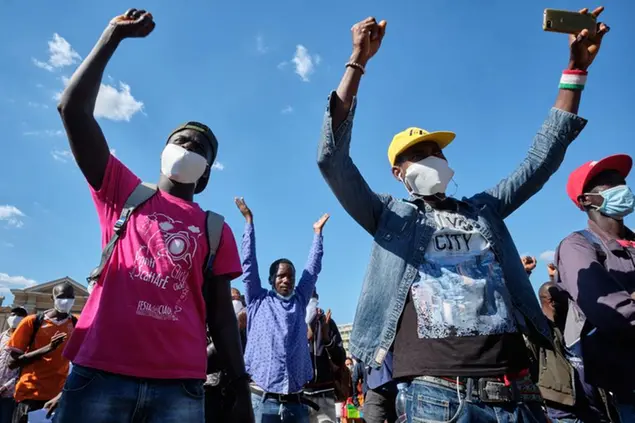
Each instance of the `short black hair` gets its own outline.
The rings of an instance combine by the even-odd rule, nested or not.
[[[292,262],[288,259],[284,258],[282,258],[275,260],[270,266],[269,273],[269,277],[270,281],[274,279],[280,264],[286,264],[290,266],[295,272],[295,268]]]
[[[11,313],[17,316],[21,317],[25,317],[28,315],[28,311],[23,307],[19,306],[11,309]]]

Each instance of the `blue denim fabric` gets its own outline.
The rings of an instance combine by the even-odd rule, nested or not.
[[[406,408],[409,423],[449,422],[456,423],[510,423],[514,422],[533,423],[547,423],[546,418],[539,402],[529,403],[508,403],[488,404],[478,401],[466,401],[462,393],[460,399],[456,390],[434,384],[426,381],[414,380],[408,390]]]
[[[187,380],[164,381],[142,380],[108,373],[80,366],[75,364],[66,381],[60,403],[53,420],[56,423],[104,423],[119,422],[142,423],[204,423],[204,396],[203,381]]]
[[[268,399],[263,402],[263,397],[259,395],[252,393],[252,404],[256,423],[309,423],[309,411],[307,406],[302,404],[290,403],[282,404],[273,399]]]
[[[423,211],[412,203],[412,199],[402,200],[372,191],[349,155],[355,106],[355,100],[347,118],[339,128],[333,128],[331,114],[333,93],[325,116],[317,160],[321,173],[343,207],[374,239],[370,259],[357,308],[349,348],[352,355],[378,370],[395,338],[398,322],[411,286],[417,275],[427,247],[436,228],[432,218],[432,210],[428,205]],[[534,140],[524,161],[507,177],[493,187],[463,200],[467,207],[462,213],[490,244],[503,272],[505,283],[512,299],[512,312],[520,331],[533,338],[529,325],[542,335],[541,342],[550,342],[549,328],[512,238],[503,221],[542,188],[563,161],[566,150],[586,124],[586,120],[567,112],[552,108]]]
[[[0,398],[0,423],[10,423],[12,420],[13,413],[15,406],[15,402],[14,398]]]
[[[626,402],[617,402],[615,405],[617,409],[621,422],[626,423],[631,422],[635,422],[635,404]]]

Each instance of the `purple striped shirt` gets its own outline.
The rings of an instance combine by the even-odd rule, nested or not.
[[[247,337],[247,344],[245,352],[245,361],[246,369],[255,383],[266,392],[285,394],[299,392],[305,384],[313,378],[313,370],[307,340],[307,326],[305,322],[306,308],[313,292],[320,271],[323,253],[322,234],[315,234],[307,263],[291,298],[283,299],[274,290],[262,288],[257,265],[255,242],[255,233],[253,224],[247,224],[243,235],[242,246],[243,261],[242,265],[248,316]]]

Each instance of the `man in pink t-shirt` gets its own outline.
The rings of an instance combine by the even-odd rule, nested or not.
[[[211,167],[217,155],[218,143],[212,131],[201,123],[189,122],[171,133],[161,157],[161,173],[156,194],[136,209],[131,216],[91,294],[64,353],[74,365],[65,385],[55,417],[57,423],[144,422],[204,422],[204,398],[203,383],[206,377],[207,354],[206,322],[228,376],[227,393],[234,393],[233,422],[253,422],[253,416],[240,339],[230,293],[230,282],[242,273],[234,234],[225,223],[212,267],[212,276],[205,278],[202,273],[209,250],[206,232],[206,214],[192,198],[207,186]],[[126,38],[147,36],[154,28],[153,18],[148,12],[131,9],[126,14],[113,19],[90,54],[78,68],[63,94],[58,107],[77,163],[89,183],[102,231],[102,246],[107,244],[128,197],[142,181],[110,153],[106,140],[93,114],[102,76],[108,61],[121,41]]]

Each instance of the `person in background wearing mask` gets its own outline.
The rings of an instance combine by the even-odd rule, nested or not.
[[[9,368],[19,370],[20,376],[16,384],[14,397],[16,402],[16,406],[13,415],[12,423],[26,423],[28,419],[27,413],[44,407],[45,403],[58,395],[62,390],[69,371],[69,360],[63,356],[63,350],[62,346],[74,330],[74,317],[70,314],[75,300],[74,288],[70,283],[65,282],[53,287],[53,296],[54,308],[41,314],[27,316],[22,320],[13,333],[6,347],[10,352],[8,364]]]
[[[623,422],[635,421],[635,365],[632,360],[635,349],[635,233],[625,225],[624,218],[632,213],[635,207],[635,198],[625,179],[632,168],[632,157],[623,154],[619,154],[583,164],[570,174],[566,188],[569,198],[588,217],[588,225],[586,229],[572,233],[563,240],[556,251],[557,283],[571,299],[564,329],[564,342],[577,359],[577,369],[585,383],[611,392]]]
[[[248,379],[245,371],[240,338],[230,292],[230,282],[242,273],[235,239],[228,225],[224,225],[210,276],[203,275],[209,249],[206,236],[206,213],[193,199],[205,189],[218,151],[218,140],[207,126],[197,122],[189,122],[170,133],[160,156],[160,173],[157,192],[131,215],[126,223],[125,234],[116,243],[111,257],[94,287],[78,322],[78,329],[68,343],[65,354],[74,364],[55,416],[58,423],[123,421],[153,423],[168,421],[199,422],[204,420],[204,382],[206,378],[206,322],[229,380],[227,388],[237,400],[232,409],[231,422],[253,422]],[[142,181],[111,153],[105,137],[94,115],[99,88],[107,63],[124,39],[147,37],[155,27],[152,15],[143,10],[131,9],[111,20],[93,49],[76,70],[61,97],[58,108],[76,162],[88,182],[99,218],[104,246],[111,238],[126,201]]]
[[[3,332],[0,336],[0,423],[7,423],[11,422],[15,404],[14,395],[16,382],[20,372],[19,368],[9,368],[10,352],[6,347],[11,337],[18,325],[28,314],[27,310],[22,307],[16,307],[11,309],[9,316],[7,318],[8,329]]]
[[[563,161],[566,150],[587,123],[577,113],[588,68],[597,54],[602,38],[609,28],[599,23],[597,33],[591,36],[586,30],[570,39],[569,64],[562,77],[556,102],[536,136],[526,158],[512,174],[491,188],[461,200],[446,195],[446,189],[454,174],[443,151],[456,137],[449,131],[430,132],[412,127],[397,134],[387,149],[393,177],[403,185],[409,197],[404,200],[374,193],[349,155],[358,89],[369,61],[379,51],[387,24],[370,17],[351,27],[353,50],[338,88],[329,97],[318,154],[318,166],[327,183],[344,208],[374,239],[371,259],[361,291],[350,341],[350,353],[375,369],[380,368],[389,350],[393,349],[393,378],[411,380],[407,398],[430,397],[430,403],[408,401],[406,405],[408,420],[493,422],[511,419],[544,421],[538,389],[528,375],[528,357],[522,333],[527,333],[535,342],[550,343],[549,328],[504,220],[541,189]],[[597,8],[592,15],[598,16],[603,8]]]
[[[321,270],[323,251],[323,228],[330,216],[326,213],[313,225],[314,237],[307,263],[297,286],[295,265],[288,259],[278,259],[270,265],[268,278],[270,290],[262,286],[257,263],[255,232],[252,212],[241,197],[234,200],[246,223],[242,244],[243,269],[249,328],[245,356],[246,367],[252,379],[252,402],[257,423],[309,423],[307,405],[316,406],[301,395],[302,387],[313,378],[313,370],[307,340],[308,327],[305,320],[308,305]]]

